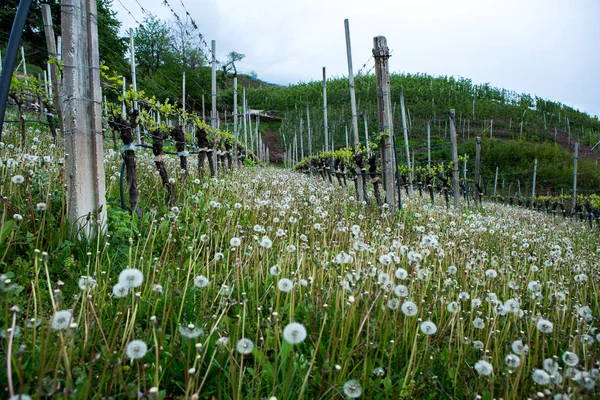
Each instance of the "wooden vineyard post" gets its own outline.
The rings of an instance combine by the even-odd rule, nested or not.
[[[457,150],[457,141],[455,125],[454,126],[455,118],[455,110],[452,108],[449,112],[449,120],[451,140],[452,149],[453,165],[453,176],[454,204],[456,210],[458,211],[460,208],[460,195],[459,174],[459,170]]]
[[[476,141],[476,148],[475,171],[475,204],[481,204],[479,185],[480,163],[481,140],[481,138],[477,136]]]
[[[409,170],[408,177],[409,175],[409,185],[411,196],[413,192],[413,174],[411,170],[410,153],[408,139],[408,129],[406,117],[403,88],[400,88],[400,103],[402,123],[403,131],[405,146],[406,160],[407,166]]]
[[[385,201],[391,209],[396,209],[396,195],[394,185],[394,152],[392,139],[393,137],[393,124],[391,116],[391,106],[390,83],[388,60],[390,56],[386,38],[383,36],[378,36],[373,39],[374,46],[373,53],[375,64],[375,68],[377,87],[377,102],[378,108],[379,130],[382,134],[381,139],[382,171],[385,194]],[[397,196],[402,196],[399,192]]]
[[[51,13],[50,6],[49,4],[42,4],[42,13],[46,40],[49,57],[56,60],[58,56],[57,51]],[[54,108],[57,114],[61,131],[64,132],[62,112],[62,106],[60,93],[61,93],[58,76],[58,68],[57,64],[53,62],[54,63],[49,63],[49,76],[51,83],[51,91],[54,95]],[[48,119],[53,119],[53,115],[49,114]]]
[[[87,217],[96,214],[99,230],[103,229],[106,219],[105,179],[103,149],[102,120],[102,95],[100,81],[100,69],[98,43],[96,0],[62,0],[62,25],[64,62],[63,66],[64,96],[66,100],[64,113],[66,166],[69,207],[68,211],[69,221],[76,229],[82,227],[81,233],[89,238],[97,230],[89,224],[83,226]]]
[[[354,137],[353,148],[356,155],[360,150],[360,141],[358,127],[358,119],[356,101],[354,80],[352,60],[350,35],[349,26],[349,19],[344,20],[345,31],[348,66],[348,76],[350,92],[352,123]],[[355,171],[354,170],[355,176],[356,188],[358,197],[358,201],[363,201],[364,197],[362,177],[360,167],[357,167]]]
[[[536,184],[537,163],[537,159],[534,159],[534,167],[532,185],[532,191],[531,208],[534,209],[535,196]]]
[[[575,213],[575,211],[577,203],[577,166],[578,158],[579,142],[574,143],[574,162],[573,183],[572,205],[571,215]]]
[[[212,72],[211,79],[212,83],[211,88],[211,103],[212,108],[211,115],[211,127],[213,131],[217,130],[217,112],[216,103],[217,99],[216,88],[216,41],[212,39],[211,43],[212,65]],[[212,167],[211,170],[211,177],[215,177],[217,173],[217,138],[215,133],[213,132],[213,137],[211,138],[213,142],[211,154],[209,161]]]
[[[323,67],[322,71],[323,75],[323,81],[322,85],[323,89],[323,112],[324,134],[325,148],[325,152],[329,151],[328,129],[327,108],[327,99],[326,76],[326,67]]]

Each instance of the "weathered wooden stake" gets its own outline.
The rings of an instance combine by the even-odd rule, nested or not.
[[[457,142],[456,131],[454,123],[455,117],[455,110],[451,109],[449,112],[449,121],[451,141],[452,148],[453,166],[453,179],[454,201],[454,205],[456,210],[460,210],[460,195],[459,174],[459,170],[457,150]]]
[[[308,97],[306,99],[307,117],[307,121],[308,141],[308,150],[309,156],[312,156],[312,145],[311,130],[310,117],[308,101]]]
[[[428,167],[431,167],[431,140],[430,136],[431,132],[431,128],[430,124],[431,122],[429,119],[427,122],[427,145],[428,163]]]
[[[496,170],[494,184],[494,198],[497,194],[497,190],[498,176],[499,169],[497,166]]]
[[[393,123],[391,115],[391,106],[390,83],[388,60],[390,56],[386,38],[383,36],[378,36],[373,39],[374,46],[373,50],[373,54],[375,61],[375,68],[377,87],[377,96],[379,131],[383,133],[381,137],[381,144],[383,185],[385,192],[385,201],[391,209],[396,209],[396,195],[394,185],[394,151],[392,137],[393,139]],[[398,196],[402,196],[399,191]]]
[[[62,52],[64,56],[63,74],[65,105],[64,113],[66,166],[69,207],[68,208],[69,221],[76,229],[83,228],[80,232],[89,238],[98,229],[103,229],[106,219],[105,177],[103,159],[102,112],[102,95],[100,81],[100,69],[98,45],[96,0],[63,0],[61,17],[64,40]],[[98,226],[93,226],[85,218],[96,214]]]
[[[211,94],[211,103],[212,108],[211,115],[211,128],[216,131],[217,127],[217,110],[216,103],[217,99],[216,86],[216,41],[211,39],[212,70],[212,72],[211,79],[212,77]],[[217,138],[213,135],[212,139],[213,143],[212,156],[210,160],[213,166],[212,173],[212,177],[216,176],[217,168],[217,153],[216,149],[217,143]]]

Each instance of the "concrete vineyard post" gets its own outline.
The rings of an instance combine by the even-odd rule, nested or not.
[[[406,117],[403,88],[400,88],[400,103],[402,123],[404,139],[407,166],[409,170],[409,184],[411,196],[413,191],[413,183],[410,158],[410,153],[408,139],[408,129]]]
[[[377,86],[377,103],[379,126],[379,131],[382,133],[381,138],[381,144],[383,185],[385,192],[385,201],[391,209],[396,209],[396,195],[394,185],[394,168],[393,129],[393,123],[391,113],[392,103],[391,105],[390,83],[389,68],[388,61],[390,56],[387,44],[387,39],[383,36],[378,36],[373,39],[373,54],[375,62],[375,70]],[[402,196],[399,192],[397,196]]]
[[[328,147],[329,145],[328,135],[327,112],[327,101],[326,78],[326,67],[323,67],[322,71],[323,75],[323,84],[322,82],[323,90],[323,107],[324,129],[325,152],[329,151]]]
[[[306,100],[307,116],[307,123],[308,143],[308,152],[309,156],[312,156],[312,144],[311,131],[310,116],[308,102],[308,96]]]
[[[431,132],[431,122],[429,119],[427,122],[427,147],[428,163],[428,167],[431,167],[431,136],[430,138]]]
[[[136,66],[135,57],[134,34],[131,27],[129,31],[130,43],[130,57],[132,80],[132,88],[135,94],[137,92]],[[139,126],[136,126],[136,132],[137,144],[141,143],[141,137],[140,130]],[[133,106],[135,111],[138,109],[137,101],[134,101]]]
[[[243,120],[244,138],[245,156],[248,157],[248,144],[247,125],[247,110],[246,105],[247,107],[246,100],[246,94],[245,87],[243,87]]]
[[[481,142],[481,138],[477,136],[476,141],[476,148],[475,171],[475,204],[481,203],[480,202],[479,182],[480,166],[480,160]]]
[[[97,213],[98,229],[103,229],[106,219],[105,176],[104,167],[102,125],[102,96],[100,80],[100,69],[98,43],[96,0],[62,0],[62,25],[64,62],[63,67],[64,95],[71,100],[65,103],[64,113],[66,165],[69,206],[68,210],[70,224],[75,225],[85,223],[87,217]],[[89,238],[97,230],[88,223],[81,232]]]
[[[217,127],[217,112],[216,103],[217,99],[216,86],[216,41],[211,39],[212,70],[211,79],[212,82],[211,87],[211,103],[212,108],[211,115],[211,128],[216,131]],[[217,174],[217,153],[216,149],[217,143],[217,137],[213,134],[213,141],[212,156],[209,161],[212,163],[213,167],[211,171],[213,177]]]
[[[460,208],[460,195],[459,174],[459,170],[457,148],[457,142],[456,131],[454,123],[455,117],[455,110],[451,109],[449,112],[449,121],[451,141],[452,148],[453,168],[453,179],[454,201],[454,205],[457,212]]]
[[[238,151],[237,147],[238,133],[238,101],[237,80],[237,76],[234,76],[234,112],[233,116],[234,120],[234,142],[233,146],[234,158],[234,164],[236,167],[239,166]]]
[[[532,200],[531,208],[534,209],[535,193],[536,187],[536,183],[537,163],[537,159],[534,159],[534,168],[533,172],[532,189],[532,195],[531,202]]]
[[[367,155],[371,154],[370,153],[370,149],[369,140],[368,130],[367,115],[366,110],[363,110],[364,121],[365,139],[366,143],[366,147]]]
[[[497,194],[497,190],[498,174],[499,169],[497,166],[496,170],[494,184],[494,198]]]
[[[579,142],[574,143],[574,162],[573,183],[572,205],[572,209],[571,213],[573,214],[575,211],[577,203],[577,166],[578,158]]]
[[[358,127],[358,120],[355,90],[353,70],[352,59],[350,35],[349,24],[349,19],[344,20],[347,53],[348,67],[348,76],[350,93],[352,120],[352,126],[354,138],[353,147],[355,155],[359,152],[360,145],[360,141]],[[362,179],[359,166],[357,167],[355,172],[357,177],[357,193],[359,201],[363,201],[364,197]]]
[[[61,91],[59,86],[60,82],[58,78],[58,67],[56,63],[49,63],[49,81],[51,89],[50,96],[52,98],[52,91],[54,95],[54,105],[59,121],[61,132],[64,132],[62,112],[62,104],[60,96]],[[45,34],[48,52],[49,56],[54,59],[58,57],[51,13],[50,6],[49,4],[42,4],[42,14],[44,25]]]

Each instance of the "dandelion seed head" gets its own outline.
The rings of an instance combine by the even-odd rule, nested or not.
[[[352,379],[346,382],[343,387],[343,391],[345,395],[349,398],[358,398],[361,396],[362,392],[362,388],[361,384],[357,381]]]
[[[286,293],[291,291],[293,287],[293,283],[290,279],[286,278],[283,278],[279,280],[277,285],[279,290]]]
[[[254,344],[251,340],[246,338],[243,338],[238,341],[236,348],[238,352],[244,355],[248,355],[252,352],[254,348]]]
[[[72,314],[70,310],[64,310],[58,311],[54,314],[52,321],[52,329],[57,330],[63,330],[68,328],[70,323],[72,319]]]
[[[307,336],[307,332],[305,327],[301,324],[296,322],[292,322],[285,327],[283,331],[283,338],[289,343],[293,345],[303,342]]]
[[[113,293],[114,297],[119,298],[121,298],[127,296],[129,289],[128,287],[123,285],[119,283],[117,283],[117,284],[113,286]]]
[[[541,385],[546,385],[550,383],[550,375],[545,371],[541,369],[535,369],[532,374],[532,379],[536,384]]]
[[[143,283],[144,279],[143,273],[139,269],[133,268],[127,268],[122,271],[119,275],[119,284],[128,288],[134,288],[139,287]]]
[[[127,357],[133,360],[136,359],[140,359],[144,357],[147,352],[148,348],[146,343],[141,340],[133,340],[127,345],[126,352]]]
[[[488,362],[484,360],[480,360],[475,363],[474,368],[481,376],[488,376],[492,374],[493,373],[493,369],[492,365]]]
[[[199,275],[194,278],[194,285],[199,288],[203,288],[209,285],[210,282],[208,278],[203,275]]]

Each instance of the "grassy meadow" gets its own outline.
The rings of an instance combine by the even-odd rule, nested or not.
[[[107,229],[86,242],[68,227],[63,151],[42,128],[29,124],[27,147],[20,147],[20,134],[7,132],[0,143],[0,294],[1,298],[0,389],[4,398],[180,399],[441,399],[572,399],[599,397],[596,382],[599,374],[598,285],[600,258],[599,232],[575,221],[491,203],[457,212],[414,195],[400,212],[356,203],[351,189],[331,185],[317,178],[277,168],[245,167],[214,179],[199,176],[194,158],[187,175],[178,168],[178,160],[170,155],[166,163],[176,188],[176,205],[169,206],[150,152],[137,151],[141,219],[119,207],[120,154],[106,149]]]

